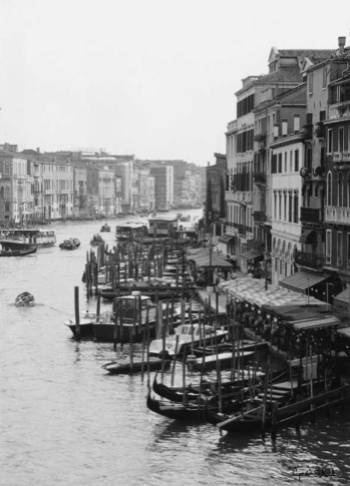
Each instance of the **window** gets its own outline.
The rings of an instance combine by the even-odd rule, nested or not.
[[[287,194],[285,190],[283,194],[284,204],[284,218],[283,216],[284,221],[287,221]]]
[[[299,219],[299,198],[298,191],[295,191],[294,194],[294,223],[298,223]]]
[[[279,134],[279,127],[278,125],[274,125],[274,138],[278,138]]]
[[[313,72],[310,72],[308,75],[307,82],[308,80],[308,94],[311,95],[312,95],[313,91]]]
[[[282,173],[282,153],[279,153],[278,156],[278,173]]]
[[[281,214],[282,199],[281,192],[279,192],[278,197],[278,218],[280,221],[282,217]]]
[[[328,229],[327,231],[326,229],[326,263],[329,264],[331,263],[332,249],[332,243],[331,239],[332,235],[332,231]]]
[[[332,153],[333,151],[333,131],[332,129],[328,129],[327,146],[327,153]]]
[[[330,171],[327,176],[327,205],[330,206],[332,205],[332,175]]]
[[[300,129],[300,116],[298,115],[294,115],[294,124],[293,122],[294,131],[295,133],[299,131]]]
[[[293,152],[291,149],[290,154],[290,172],[294,171],[293,170]]]
[[[342,239],[343,235],[342,232],[338,231],[337,234],[337,266],[341,266],[342,264],[342,256],[343,250]]]
[[[326,88],[327,86],[327,68],[326,65],[323,69],[322,76],[322,88]]]
[[[297,149],[295,150],[294,165],[294,171],[297,172],[299,171],[299,149]]]
[[[343,151],[344,153],[344,129],[343,127],[339,127],[339,147],[338,151],[342,153]]]
[[[287,158],[288,152],[285,152],[284,155],[284,172],[287,172],[288,171],[287,162]]]
[[[286,136],[288,133],[288,121],[286,120],[282,120],[282,136]]]
[[[292,218],[293,204],[293,196],[291,190],[289,193],[289,199],[288,216],[288,221],[291,222],[292,222]]]
[[[338,175],[337,180],[337,202],[338,206],[342,206],[343,204],[343,193],[342,189],[343,189],[342,181],[342,177],[339,173]]]
[[[349,268],[350,264],[350,233],[347,233],[347,265]]]
[[[274,218],[276,221],[277,217],[277,195],[275,190],[274,192]]]
[[[271,173],[273,174],[277,172],[277,156],[276,154],[272,154],[271,167]]]

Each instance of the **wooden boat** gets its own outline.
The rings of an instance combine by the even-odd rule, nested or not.
[[[68,250],[73,250],[77,249],[80,245],[80,242],[78,238],[70,238],[63,241],[63,242],[59,244],[59,248],[61,249]]]
[[[20,241],[16,240],[0,240],[0,257],[19,257],[26,256],[37,252],[37,246],[32,244],[24,243]]]
[[[99,315],[93,314],[88,314],[87,318],[82,319],[78,327],[73,320],[66,321],[66,325],[70,328],[75,338],[78,339],[78,328],[80,332],[80,338],[92,339],[97,341],[126,343],[133,342],[141,342],[149,336],[151,338],[155,336],[156,313],[156,309],[151,303],[149,298],[145,296],[141,296],[136,293],[132,293],[127,296],[122,296],[117,299],[117,306],[116,316],[111,312],[106,312]]]
[[[189,371],[208,371],[216,369],[218,362],[220,365],[220,369],[227,369],[233,366],[232,365],[233,359],[238,360],[242,364],[246,363],[250,359],[255,355],[255,351],[252,350],[248,351],[240,350],[238,354],[234,356],[232,351],[221,352],[216,354],[206,355],[200,358],[188,359],[187,364]]]
[[[30,293],[26,291],[18,295],[15,300],[15,306],[18,307],[31,307],[35,305],[35,301],[34,296]]]
[[[74,338],[79,339],[93,339],[93,325],[96,320],[96,314],[86,311],[85,315],[80,319],[79,328],[79,336],[78,333],[78,327],[72,319],[67,320],[64,324],[69,327],[72,332]]]
[[[111,227],[106,223],[101,227],[100,232],[109,232],[111,231]]]
[[[198,396],[195,400],[187,401],[186,396],[182,403],[172,401],[153,397],[149,391],[147,398],[147,407],[152,411],[158,414],[174,420],[191,421],[202,421],[206,420],[207,414],[217,412],[219,408],[219,401],[217,395],[209,396]],[[237,396],[235,397],[231,396],[225,398],[221,405],[223,411],[230,410],[235,410],[239,408],[241,404],[241,397]]]
[[[201,343],[205,345],[206,344],[219,342],[225,339],[228,335],[228,331],[219,329],[220,330],[215,330],[212,326],[202,325],[199,323],[194,323],[190,324],[182,324],[175,329],[175,334],[166,337],[165,342],[165,350],[163,350],[163,339],[159,339],[153,340],[150,344],[150,355],[158,355],[164,351],[168,353],[169,356],[173,356],[176,354],[181,354],[188,351],[191,346],[197,346]],[[176,342],[177,344],[177,350],[176,347]]]
[[[148,360],[144,357],[143,361],[141,356],[134,356],[132,362],[129,357],[122,360],[108,362],[101,367],[111,374],[132,374],[141,372],[143,367],[143,371],[156,371],[162,369],[167,370],[170,365],[170,361],[166,360],[156,357],[149,357]]]
[[[6,229],[0,230],[0,240],[13,240],[35,246],[38,248],[55,246],[56,242],[56,236],[54,230],[47,230],[28,228],[14,228],[12,229]]]

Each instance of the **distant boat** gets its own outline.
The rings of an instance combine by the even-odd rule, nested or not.
[[[24,242],[16,240],[0,240],[0,257],[16,257],[29,255],[35,253],[37,250],[37,246],[33,244],[24,243]]]
[[[15,306],[18,307],[29,307],[34,306],[35,302],[34,296],[30,293],[26,291],[18,295],[15,300]]]
[[[111,231],[111,227],[106,223],[101,227],[100,232],[109,232]]]
[[[70,238],[65,240],[58,246],[62,249],[68,250],[72,250],[77,249],[80,245],[80,240],[77,238]]]
[[[13,229],[6,229],[0,230],[0,240],[8,240],[17,241],[28,244],[37,246],[38,248],[55,246],[56,242],[56,238],[54,230],[46,230],[27,228],[15,228]]]

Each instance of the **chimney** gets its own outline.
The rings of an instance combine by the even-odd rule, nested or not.
[[[343,54],[345,46],[346,41],[346,37],[345,36],[342,36],[338,37],[338,43],[339,51],[342,55]]]
[[[37,146],[36,151],[39,155],[40,153],[40,148],[38,147]]]

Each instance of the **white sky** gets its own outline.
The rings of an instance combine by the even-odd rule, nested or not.
[[[213,159],[214,151],[225,151],[225,130],[227,122],[235,117],[234,92],[240,88],[242,77],[266,72],[270,48],[336,48],[338,35],[346,35],[350,44],[350,2],[339,0],[333,5],[319,0],[286,2],[271,0],[262,1],[204,0],[0,0],[0,140],[18,144],[22,148],[40,148],[44,150],[82,148],[103,148],[110,152],[135,154],[140,158],[179,158],[201,164]]]

